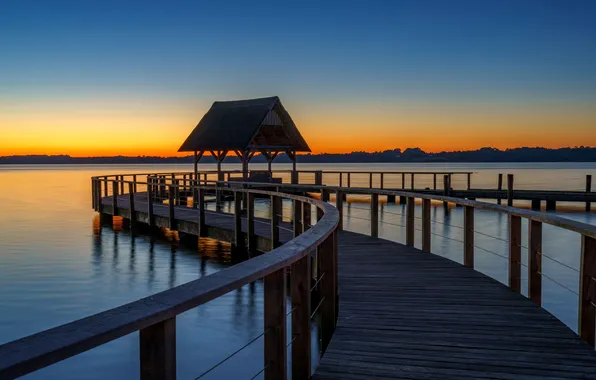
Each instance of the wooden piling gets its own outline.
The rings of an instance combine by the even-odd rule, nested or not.
[[[343,209],[344,193],[341,191],[337,191],[336,194],[335,204],[337,211],[338,209],[339,216],[339,220],[338,229],[341,230],[343,229]]]
[[[509,259],[508,282],[509,287],[515,292],[520,293],[521,291],[521,228],[521,217],[514,215],[509,215]]]
[[[541,306],[542,292],[542,276],[541,272],[542,268],[542,223],[531,219],[528,223],[528,236],[529,245],[528,254],[528,297],[539,306]]]
[[[264,278],[264,328],[265,332],[264,337],[264,376],[265,380],[269,380],[286,379],[287,374],[286,365],[287,350],[286,325],[286,291],[287,287],[286,282],[286,269],[282,268]]]
[[[371,194],[371,205],[370,203],[371,211],[371,236],[374,237],[378,237],[378,225],[379,223],[378,218],[379,214],[378,209],[378,194]]]
[[[503,174],[501,173],[499,173],[498,176],[498,182],[497,189],[499,193],[502,189],[503,178]],[[501,199],[498,195],[497,198],[497,204],[501,204]]]
[[[406,245],[412,247],[414,246],[415,226],[415,200],[412,196],[407,198],[406,215]]]
[[[580,285],[578,317],[578,331],[581,338],[593,347],[595,346],[595,331],[596,309],[594,301],[596,298],[596,287],[593,285],[596,280],[596,239],[583,235],[582,236],[580,266]]]
[[[173,185],[170,185],[168,189],[168,198],[169,220],[169,227],[172,231],[177,229],[175,215],[175,208],[174,210],[175,202],[175,190]]]
[[[464,266],[474,269],[474,207],[465,205],[464,208]]]
[[[585,190],[586,188],[586,193],[590,193],[591,191],[592,179],[592,175],[586,175],[586,185]],[[590,212],[591,210],[591,202],[589,201],[587,201],[585,205],[585,210],[586,212]]]
[[[199,237],[203,237],[207,236],[206,226],[205,219],[205,202],[204,198],[205,190],[202,188],[197,188],[197,206],[199,210],[198,216],[199,220],[198,219],[199,233]]]
[[[509,206],[513,206],[513,193],[514,179],[514,175],[512,174],[508,174],[507,177],[507,205]]]
[[[292,379],[306,379],[310,378],[311,362],[311,334],[310,330],[311,322],[311,265],[310,254],[306,256],[294,263],[291,268],[291,278],[290,282],[291,290],[292,314],[291,318],[292,322]]]
[[[176,380],[176,318],[174,317],[140,330],[139,338],[140,348],[140,380]]]
[[[247,200],[247,233],[248,246],[249,252],[254,252],[256,248],[256,240],[254,218],[255,197],[254,193],[248,193]]]
[[[136,215],[134,191],[134,184],[130,182],[128,184],[129,198],[130,226],[132,228],[134,228],[136,224]]]
[[[431,199],[423,199],[422,202],[422,250],[426,252],[431,252]]]
[[[279,234],[279,225],[281,210],[281,198],[273,194],[270,199],[271,205],[271,219],[270,223],[271,233],[271,250],[275,249],[280,245]]]

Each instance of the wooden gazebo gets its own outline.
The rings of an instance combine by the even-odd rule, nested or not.
[[[293,171],[296,172],[296,152],[311,152],[310,148],[298,130],[292,119],[281,103],[279,97],[275,97],[230,101],[216,101],[187,138],[180,148],[178,152],[194,152],[194,172],[197,179],[199,161],[207,151],[216,159],[219,180],[223,180],[223,174],[221,170],[221,164],[228,153],[234,152],[242,163],[243,180],[248,180],[248,163],[256,153],[260,153],[266,158],[270,173],[272,160],[280,153],[286,153],[293,163]]]

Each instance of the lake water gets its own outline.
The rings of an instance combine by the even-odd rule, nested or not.
[[[231,265],[228,245],[205,239],[197,248],[177,244],[166,237],[132,236],[129,230],[101,225],[91,207],[90,177],[103,174],[190,171],[192,165],[82,165],[78,166],[0,166],[0,344],[123,304],[201,277]],[[248,286],[181,315],[177,321],[178,378],[194,378],[262,332],[263,285],[258,281],[253,287]],[[299,165],[300,169],[346,170],[473,171],[472,187],[495,187],[498,173],[515,173],[515,187],[569,190],[585,190],[585,174],[596,174],[596,163],[506,164],[351,164]],[[577,300],[580,235],[544,224],[543,301],[545,307],[575,330],[577,322]],[[138,378],[138,334],[133,334],[32,374],[26,378],[97,379],[109,376],[116,378]],[[504,283],[507,276],[507,218],[499,214],[478,210],[476,214],[476,268]],[[462,262],[463,212],[455,207],[446,215],[442,207],[432,207],[432,252]],[[262,338],[204,378],[249,378],[262,369]],[[405,209],[400,205],[381,205],[379,232],[382,238],[404,242]],[[365,233],[370,230],[368,205],[355,197],[345,205],[345,229]],[[596,225],[596,214],[583,213],[583,205],[563,205],[560,215]],[[401,186],[401,176],[387,176],[384,187]],[[432,176],[416,178],[417,187],[432,187]],[[368,186],[368,177],[353,176],[352,186]],[[465,177],[454,178],[453,187],[465,187]],[[336,184],[338,179],[331,174],[323,179],[327,184]],[[525,268],[522,268],[524,293],[527,286]],[[420,247],[420,233],[416,232],[416,246]],[[522,252],[523,262],[528,261],[525,248]],[[201,165],[201,169],[213,169],[214,165]],[[525,247],[527,235],[525,226],[523,233]],[[236,170],[240,166],[223,165]]]

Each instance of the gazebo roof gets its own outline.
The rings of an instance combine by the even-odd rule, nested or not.
[[[220,150],[261,151],[287,151],[310,152],[311,150],[277,96],[273,97],[232,101],[216,101],[187,138],[180,148],[178,152]]]

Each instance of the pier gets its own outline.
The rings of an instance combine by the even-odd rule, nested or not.
[[[92,178],[91,206],[106,219],[115,215],[125,218],[132,227],[142,224],[150,228],[168,228],[192,235],[213,237],[232,243],[237,251],[249,253],[249,259],[219,272],[132,303],[2,345],[0,349],[0,379],[10,379],[29,373],[139,330],[141,379],[176,379],[175,316],[256,280],[263,279],[265,291],[263,338],[265,342],[262,375],[265,379],[284,379],[290,372],[293,379],[351,379],[364,378],[427,379],[495,378],[500,379],[596,379],[595,329],[596,303],[596,227],[553,215],[449,196],[373,188],[366,189],[341,186],[197,180],[187,178],[182,184],[177,174],[163,182],[160,174],[110,175]],[[579,297],[578,335],[542,308],[542,223],[577,232],[582,238]],[[509,218],[508,284],[502,284],[474,270],[475,242],[474,211],[478,209],[504,214]],[[463,265],[432,254],[430,201],[457,204],[464,208]],[[405,198],[406,204],[406,239],[402,243],[379,239],[379,197]],[[341,230],[348,216],[343,214],[344,195],[369,196],[370,228],[368,235]],[[314,374],[310,372],[311,349],[310,323],[315,314],[320,312],[322,360]],[[521,294],[522,219],[528,220],[528,298]],[[205,194],[224,194],[230,207],[208,210]],[[255,198],[269,201],[269,217],[255,217]],[[291,214],[284,215],[280,202],[291,202]],[[422,248],[414,248],[415,235],[421,233]],[[414,206],[416,199],[423,204],[419,216]],[[305,194],[319,192],[321,201]],[[422,230],[415,228],[415,219],[421,220]],[[289,323],[291,333],[285,334]]]

